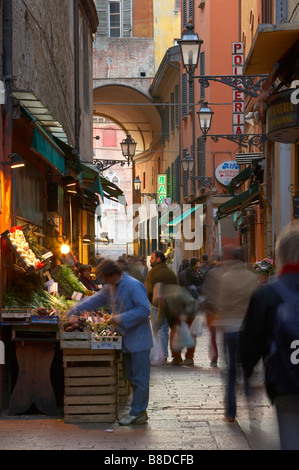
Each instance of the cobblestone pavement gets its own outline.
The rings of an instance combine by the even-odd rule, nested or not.
[[[209,333],[205,328],[203,336],[198,339],[194,366],[172,366],[152,367],[150,391],[150,400],[148,410],[149,420],[147,425],[140,426],[122,427],[117,424],[65,424],[62,417],[48,417],[40,415],[10,417],[4,413],[0,418],[0,450],[104,450],[108,454],[117,450],[179,450],[195,451],[200,450],[279,450],[279,443],[275,412],[264,392],[261,367],[257,368],[253,384],[253,394],[248,405],[241,383],[237,385],[237,420],[233,423],[227,423],[224,419],[224,400],[226,367],[222,352],[220,335],[218,339],[221,359],[218,368],[211,368],[208,355]],[[120,416],[129,410],[126,404],[120,408]]]

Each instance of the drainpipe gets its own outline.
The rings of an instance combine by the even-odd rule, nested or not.
[[[3,77],[5,84],[5,95],[6,97],[5,110],[3,114],[3,152],[1,160],[5,157],[12,153],[12,77],[12,64],[13,60],[12,53],[12,24],[13,20],[12,7],[12,0],[6,0],[3,4],[2,14],[3,28],[3,64]],[[4,349],[4,343],[1,341],[3,337],[0,324],[0,414],[2,414],[4,385],[4,367],[5,357],[3,357]],[[4,281],[3,277],[2,254],[2,240],[0,237],[0,315],[2,314],[3,292]],[[12,182],[11,177],[11,170],[8,164],[7,166],[3,166],[4,178],[4,186],[7,180]],[[11,226],[13,221],[12,192],[11,190],[10,208]],[[9,222],[6,218],[5,220],[5,226]]]
[[[74,92],[75,96],[75,149],[79,155],[80,151],[80,147],[79,143],[80,135],[80,118],[79,95],[79,0],[74,0],[74,42],[75,42],[74,46],[75,56],[74,60],[75,62],[74,66],[75,70],[75,82],[74,86],[75,88]]]

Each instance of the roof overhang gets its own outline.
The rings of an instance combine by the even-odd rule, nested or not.
[[[34,118],[46,131],[66,143],[68,143],[67,136],[62,126],[51,114],[49,110],[36,96],[31,90],[14,90],[13,95],[20,103]]]
[[[243,71],[243,75],[254,75],[269,74],[273,68],[273,64],[279,60],[295,43],[299,38],[299,23],[283,23],[281,24],[259,24],[253,40],[253,42],[244,64]]]

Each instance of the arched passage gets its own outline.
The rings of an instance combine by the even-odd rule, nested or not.
[[[137,143],[136,152],[136,156],[146,152],[150,151],[154,144],[160,141],[161,129],[161,119],[159,111],[156,105],[145,95],[135,88],[119,84],[104,85],[94,89],[94,115],[106,117],[120,125],[126,133],[130,133],[132,137]]]

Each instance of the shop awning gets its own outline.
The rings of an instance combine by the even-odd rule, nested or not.
[[[31,145],[31,149],[38,154],[44,159],[54,168],[64,175],[65,173],[65,156],[63,151],[51,135],[48,134],[45,130],[28,111],[23,107],[21,107],[21,112],[25,119],[33,124],[34,124],[33,132],[33,136]]]
[[[252,171],[252,166],[250,165],[247,167],[242,171],[235,177],[233,178],[227,188],[230,194],[234,195],[234,190],[240,186],[251,177]]]
[[[196,205],[196,207],[192,207],[192,208],[186,211],[185,211],[179,216],[172,221],[167,224],[169,226],[176,226],[184,220],[190,216],[197,210],[201,207],[203,206],[201,205]]]
[[[37,125],[35,125],[33,132],[33,139],[31,144],[31,148],[47,161],[48,163],[56,169],[62,174],[65,175],[65,164],[64,153],[48,135],[44,130]]]
[[[278,61],[296,42],[299,38],[299,23],[281,23],[277,24],[259,24],[256,31],[253,42],[243,67],[243,75],[254,75],[269,74],[273,67],[274,63]]]
[[[87,197],[91,197],[91,195],[99,194],[103,200],[104,196],[103,188],[101,182],[100,174],[96,167],[92,163],[81,162],[82,169],[81,178],[82,176],[83,187],[86,191],[85,192]]]
[[[100,178],[104,194],[104,196],[108,199],[112,200],[126,206],[126,202],[124,194],[122,190],[116,185],[105,178],[101,175],[100,174]]]
[[[42,127],[45,131],[50,133],[54,136],[67,143],[68,143],[67,136],[62,126],[51,114],[49,110],[37,97],[31,90],[14,90],[13,95],[28,112]]]
[[[77,153],[74,153],[73,148],[63,141],[58,138],[54,136],[54,139],[58,146],[63,150],[65,156],[66,172],[67,175],[68,169],[78,175],[83,172],[83,168],[81,164],[80,157]]]
[[[222,204],[218,208],[217,219],[219,219],[246,208],[259,202],[259,196],[260,192],[259,188],[260,186],[259,184],[255,184],[248,190],[236,196]]]

